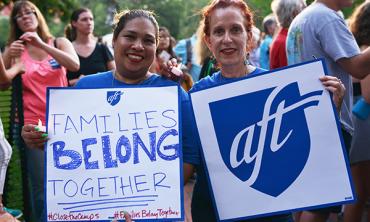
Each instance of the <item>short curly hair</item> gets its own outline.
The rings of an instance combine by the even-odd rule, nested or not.
[[[354,36],[359,46],[361,46],[365,45],[370,46],[370,2],[366,1],[356,8],[354,12],[351,16],[349,21],[349,25],[350,29]]]

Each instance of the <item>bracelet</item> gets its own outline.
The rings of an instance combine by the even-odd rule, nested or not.
[[[365,98],[361,98],[361,99],[357,101],[352,110],[352,113],[358,118],[362,120],[366,120],[370,114],[370,104],[367,103],[364,99]]]

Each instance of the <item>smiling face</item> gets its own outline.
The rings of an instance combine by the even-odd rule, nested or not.
[[[24,6],[17,12],[14,18],[17,24],[17,25],[22,32],[33,32],[37,30],[38,25],[38,21],[37,19],[35,10],[28,6]]]
[[[94,27],[94,19],[92,14],[90,11],[86,11],[79,14],[77,21],[72,21],[72,25],[76,28],[77,31],[85,34],[89,34],[93,33]]]
[[[131,20],[126,23],[123,29],[119,32],[117,36],[113,41],[114,52],[115,60],[116,65],[118,74],[125,78],[132,80],[140,79],[144,77],[147,73],[154,59],[156,50],[156,29],[153,23],[148,19],[143,17],[139,17]]]
[[[247,32],[245,26],[245,22],[246,22],[240,9],[233,7],[228,7],[224,8],[219,8],[214,10],[210,17],[209,31],[210,30],[209,36],[205,36],[205,40],[209,48],[215,57],[217,61],[223,68],[231,66],[243,68],[245,66],[244,62],[246,58],[247,54],[247,47],[248,37]]]

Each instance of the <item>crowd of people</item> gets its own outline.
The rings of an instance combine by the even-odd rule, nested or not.
[[[21,103],[16,110],[24,147],[31,193],[32,221],[43,221],[45,217],[44,204],[44,145],[48,138],[48,134],[38,127],[38,120],[45,126],[46,112],[46,87],[66,87],[89,88],[140,86],[160,86],[173,84],[173,80],[179,81],[182,87],[180,94],[182,121],[183,170],[185,184],[194,177],[196,181],[191,201],[191,213],[186,214],[186,221],[212,222],[217,220],[205,168],[205,163],[201,156],[201,143],[192,111],[188,93],[252,76],[266,71],[312,60],[313,57],[324,58],[328,68],[328,75],[319,79],[323,85],[331,94],[339,115],[345,147],[350,160],[352,174],[357,200],[354,204],[331,207],[246,220],[258,222],[326,222],[331,215],[344,212],[344,222],[359,222],[370,198],[370,117],[362,119],[352,115],[352,106],[359,102],[370,106],[370,51],[368,47],[370,43],[370,2],[366,1],[358,7],[347,22],[338,11],[352,5],[351,1],[335,0],[317,0],[308,6],[305,0],[273,0],[271,4],[272,13],[263,20],[261,32],[254,22],[253,9],[242,0],[213,0],[202,9],[199,27],[194,35],[177,43],[171,34],[169,29],[158,24],[153,13],[145,10],[126,10],[116,14],[112,40],[113,55],[108,46],[98,37],[94,36],[94,17],[90,9],[82,8],[73,11],[70,22],[65,33],[66,37],[55,37],[50,33],[44,17],[36,5],[29,1],[21,0],[15,2],[10,17],[10,34],[8,43],[0,58],[0,89],[7,89],[11,84],[18,89]],[[12,151],[4,136],[2,125],[0,120],[0,215],[11,215],[18,218],[22,212],[2,206],[2,194],[7,167]],[[173,72],[173,67],[177,67],[181,74]],[[131,221],[130,216],[125,214],[126,221]],[[370,211],[366,221],[370,222]],[[244,200],[252,204],[254,200]],[[21,79],[14,85],[16,78]]]

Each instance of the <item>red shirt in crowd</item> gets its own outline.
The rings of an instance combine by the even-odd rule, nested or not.
[[[286,44],[286,41],[288,30],[289,29],[283,28],[282,28],[273,41],[271,45],[270,52],[270,70],[282,67],[287,66]]]

